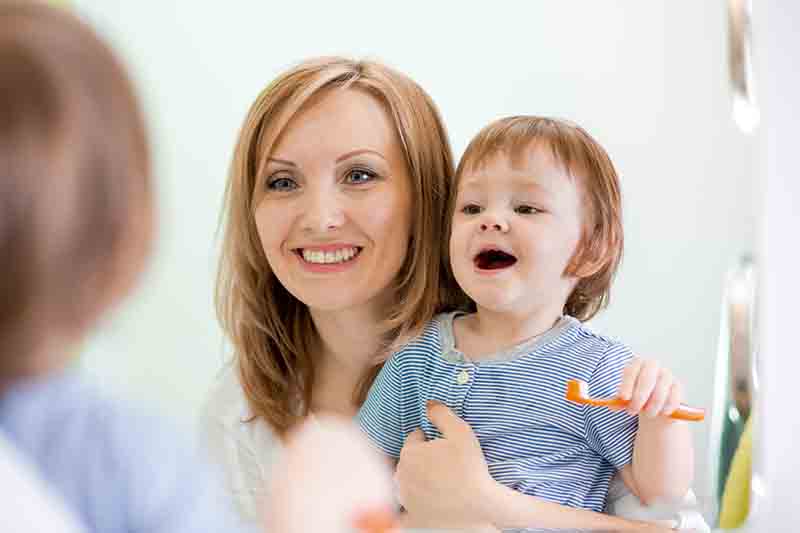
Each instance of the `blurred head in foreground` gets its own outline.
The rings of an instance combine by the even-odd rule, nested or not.
[[[67,364],[69,354],[101,316],[129,292],[144,265],[151,244],[154,224],[150,161],[143,118],[126,71],[108,47],[88,27],[66,11],[38,3],[0,2],[0,255],[3,259],[3,274],[0,278],[0,386],[18,378],[50,372]]]

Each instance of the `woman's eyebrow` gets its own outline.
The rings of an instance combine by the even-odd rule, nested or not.
[[[292,167],[296,167],[297,166],[294,162],[277,158],[269,157],[268,157],[267,161],[270,162],[281,164]]]
[[[386,159],[382,154],[374,150],[370,149],[357,149],[348,152],[344,154],[337,158],[335,162],[339,163],[349,158],[365,153],[370,153],[375,155],[379,157],[384,160]]]

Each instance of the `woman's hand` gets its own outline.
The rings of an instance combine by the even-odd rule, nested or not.
[[[630,401],[625,409],[629,414],[654,418],[659,416],[668,417],[678,408],[683,400],[683,391],[681,385],[669,370],[653,359],[634,358],[625,369],[618,393],[621,398]]]
[[[401,453],[395,476],[400,502],[409,512],[414,521],[421,524],[454,527],[489,523],[490,510],[486,508],[487,496],[495,487],[496,483],[491,477],[478,441],[469,425],[453,413],[449,408],[438,402],[428,402],[428,417],[443,434],[443,438],[426,442],[422,431],[418,429],[408,435]]]

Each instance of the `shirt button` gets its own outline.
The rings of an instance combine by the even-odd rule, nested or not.
[[[469,374],[466,370],[462,370],[457,376],[456,380],[459,385],[463,385],[467,383],[468,382],[470,378]]]

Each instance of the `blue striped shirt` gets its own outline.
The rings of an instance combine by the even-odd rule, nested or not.
[[[442,436],[426,415],[426,402],[433,399],[444,403],[471,426],[481,445],[490,473],[495,480],[523,493],[570,506],[602,511],[611,479],[616,472],[631,461],[639,419],[624,412],[575,404],[564,399],[568,380],[579,379],[588,382],[592,396],[607,397],[616,395],[623,370],[632,358],[631,350],[623,344],[594,333],[574,318],[564,317],[547,333],[501,353],[472,362],[455,348],[452,324],[455,314],[444,314],[435,318],[418,338],[407,344],[388,361],[377,378],[358,416],[358,422],[370,439],[389,456],[398,458],[406,436],[419,426],[429,440]]]

